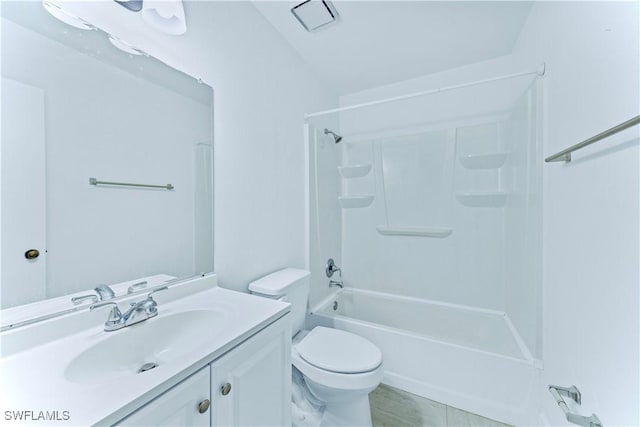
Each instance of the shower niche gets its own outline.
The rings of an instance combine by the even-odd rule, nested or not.
[[[365,208],[370,206],[373,202],[375,198],[372,191],[367,193],[368,190],[366,186],[361,190],[359,189],[354,192],[350,192],[347,184],[353,180],[356,180],[352,182],[366,181],[364,180],[359,180],[368,176],[372,168],[372,163],[366,163],[362,164],[356,164],[352,165],[338,166],[338,170],[343,183],[342,187],[343,189],[342,194],[344,195],[338,197],[340,204],[343,209],[358,208]],[[346,195],[348,194],[364,194],[362,195]],[[358,193],[357,191],[362,191],[362,193]]]
[[[456,191],[456,198],[458,202],[467,207],[504,207],[507,199],[507,193],[501,186],[501,173],[507,157],[507,152],[500,147],[503,143],[501,136],[502,123],[490,123],[458,128],[456,134],[457,179]]]

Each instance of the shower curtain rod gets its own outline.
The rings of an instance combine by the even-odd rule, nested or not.
[[[398,101],[447,91],[491,82],[506,79],[518,77],[533,74],[540,76],[544,75],[545,71],[545,65],[543,62],[536,70],[505,75],[476,81],[455,85],[416,92],[399,96],[372,101],[328,110],[307,114],[304,115],[305,120],[310,118],[317,117],[334,113],[346,111]]]

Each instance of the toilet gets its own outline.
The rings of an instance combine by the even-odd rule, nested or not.
[[[311,399],[325,407],[318,424],[322,426],[372,426],[368,394],[380,384],[384,372],[381,353],[377,346],[364,338],[350,332],[318,326],[309,331],[303,329],[310,283],[310,273],[306,270],[287,268],[268,275],[250,283],[249,289],[252,294],[291,303],[292,327],[292,364],[294,368],[294,376],[303,377],[305,390],[312,395]]]

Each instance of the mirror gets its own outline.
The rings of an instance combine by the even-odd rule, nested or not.
[[[135,50],[126,53],[112,45],[107,34],[95,29],[84,30],[62,23],[46,12],[40,2],[2,2],[2,58],[1,231],[1,308],[8,308],[80,292],[91,293],[97,285],[136,281],[156,275],[164,280],[213,271],[213,89],[189,76]]]

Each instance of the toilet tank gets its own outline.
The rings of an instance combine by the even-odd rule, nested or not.
[[[249,290],[252,294],[283,301],[291,303],[292,325],[292,336],[296,335],[304,326],[310,282],[310,272],[305,270],[292,268],[287,268],[270,274],[250,283]]]

